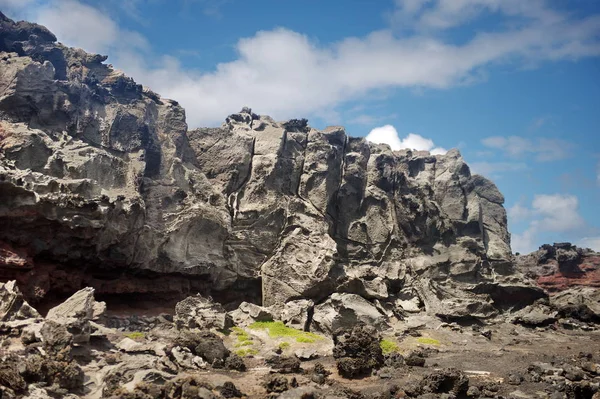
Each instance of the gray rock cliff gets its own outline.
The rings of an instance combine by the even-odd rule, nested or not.
[[[224,304],[246,301],[268,306],[305,298],[323,304],[334,294],[356,294],[386,310],[403,314],[401,303],[422,303],[426,311],[448,318],[488,317],[505,308],[521,307],[544,295],[514,268],[503,197],[491,180],[472,174],[457,149],[440,156],[407,150],[397,151],[347,135],[343,127],[330,127],[322,131],[310,127],[304,119],[279,122],[246,109],[229,116],[221,127],[188,130],[183,109],[176,101],[164,99],[103,62],[107,57],[64,46],[45,27],[25,22],[14,22],[0,13],[0,256],[0,276],[4,280],[16,278],[29,298],[42,298],[50,293],[70,294],[86,286],[95,287],[97,296],[123,294],[181,296],[196,292],[209,294]]]

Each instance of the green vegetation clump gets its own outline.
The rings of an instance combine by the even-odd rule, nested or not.
[[[386,339],[382,339],[380,342],[380,346],[384,355],[399,351],[399,347],[396,342]]]
[[[417,340],[419,343],[429,345],[439,345],[441,344],[440,341],[432,338],[426,337],[421,337],[417,338]]]
[[[302,331],[288,327],[281,321],[269,321],[267,322],[256,322],[251,324],[248,328],[255,329],[264,329],[268,330],[268,333],[271,338],[280,338],[285,337],[294,338],[297,342],[306,343],[313,343],[322,338],[322,337],[316,334]]]
[[[145,337],[145,333],[137,331],[135,331],[125,334],[126,338],[127,337],[134,340],[140,339],[144,339]]]
[[[247,348],[243,349],[240,349],[234,352],[239,356],[242,357],[248,356],[255,355],[257,355],[259,351],[253,348]]]
[[[233,327],[232,330],[236,337],[238,342],[235,346],[236,347],[248,346],[253,345],[253,341],[249,334],[246,331],[239,327]]]
[[[284,350],[289,348],[290,347],[290,343],[288,342],[281,342],[279,345],[279,349]]]

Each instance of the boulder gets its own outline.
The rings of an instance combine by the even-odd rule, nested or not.
[[[96,302],[94,296],[94,288],[88,287],[78,291],[61,304],[50,309],[46,315],[46,319],[53,320],[58,320],[66,318],[82,318],[88,320],[96,320],[104,314],[106,310],[106,302]]]
[[[367,324],[374,327],[380,331],[389,328],[388,317],[383,313],[374,305],[365,299],[355,294],[339,293],[334,293],[324,302],[315,307],[311,329],[325,334],[332,335],[337,329],[344,328],[350,328],[360,322]]]
[[[550,307],[544,304],[533,304],[513,314],[511,321],[516,324],[516,323],[531,327],[544,326],[551,324],[557,321],[558,312],[554,310]]]
[[[287,302],[284,304],[280,314],[280,318],[287,326],[301,330],[308,331],[310,327],[310,315],[313,313],[314,303],[312,300],[301,299],[303,300],[295,300]]]
[[[5,283],[0,283],[0,322],[5,322],[30,319],[35,318],[41,318],[40,314],[26,302],[21,292],[17,286],[16,281],[9,281]]]
[[[380,345],[381,338],[379,332],[373,326],[359,323],[353,327],[347,329],[343,328],[337,329],[333,337],[334,341],[334,345],[333,355],[336,360],[337,368],[339,373],[342,377],[349,378],[368,376],[371,372],[383,366],[385,360]]]
[[[577,319],[586,322],[591,322],[600,323],[600,292],[597,288],[583,287],[576,287],[564,291],[550,297],[550,302],[558,311],[563,317],[568,317]]]
[[[272,311],[268,308],[263,307],[250,303],[246,302],[242,302],[236,310],[229,312],[229,315],[233,321],[233,323],[237,326],[245,327],[255,322],[266,321],[273,321],[275,317]]]
[[[176,304],[174,321],[179,329],[186,328],[190,329],[195,328],[205,330],[214,328],[219,329],[225,329],[231,327],[233,324],[231,317],[220,304],[215,302],[210,299],[198,295],[191,296]]]
[[[74,343],[84,343],[90,340],[91,329],[90,321],[95,320],[104,314],[106,307],[105,302],[96,302],[94,298],[94,288],[88,287],[78,291],[61,304],[49,310],[46,316],[46,320],[64,325],[67,329],[74,337]]]

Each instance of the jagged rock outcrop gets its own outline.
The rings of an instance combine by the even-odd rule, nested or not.
[[[440,156],[407,150],[398,151],[347,135],[343,127],[331,127],[322,131],[309,127],[306,120],[279,122],[246,109],[229,116],[221,127],[187,130],[184,110],[175,101],[164,99],[104,63],[106,57],[63,46],[45,27],[24,22],[16,23],[0,14],[0,224],[0,248],[9,248],[24,261],[0,263],[1,277],[18,279],[30,297],[39,299],[52,290],[68,295],[85,286],[93,286],[98,294],[148,294],[180,297],[192,292],[211,294],[218,302],[237,304],[244,300],[269,306],[303,298],[319,304],[335,293],[355,294],[368,300],[393,303],[406,291],[415,292],[427,311],[449,317],[491,316],[498,308],[520,307],[544,295],[522,278],[513,266],[502,195],[491,181],[472,174],[457,149]]]
[[[559,292],[574,287],[587,287],[600,288],[600,254],[588,249],[580,248],[570,243],[554,243],[554,245],[544,244],[538,250],[526,255],[517,256],[516,263],[518,268],[529,277],[535,280],[539,286],[550,292]]]
[[[11,281],[4,283],[0,283],[0,322],[7,322],[30,319],[33,318],[41,318],[40,314],[26,302],[15,281]]]

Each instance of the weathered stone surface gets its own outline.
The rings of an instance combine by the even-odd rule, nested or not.
[[[310,327],[310,316],[313,312],[314,304],[313,300],[293,300],[295,301],[286,302],[279,316],[280,318],[287,326],[301,330],[308,331]]]
[[[90,287],[78,291],[61,304],[49,310],[45,319],[65,326],[74,337],[74,343],[80,343],[89,341],[91,330],[90,321],[96,319],[102,315],[106,309],[106,304],[102,302],[96,302],[94,298],[94,289]]]
[[[0,283],[0,321],[5,322],[9,321],[22,320],[33,318],[41,318],[40,314],[25,301],[22,294],[17,286],[15,281],[10,281],[5,283]]]
[[[179,328],[190,328],[209,329],[213,328],[220,329],[224,329],[232,326],[232,322],[231,318],[220,304],[199,295],[191,296],[176,304],[174,321]]]
[[[387,316],[379,311],[375,306],[360,296],[353,294],[339,294],[335,293],[327,301],[315,307],[311,329],[331,335],[338,329],[343,328],[350,328],[360,322],[367,324],[381,330],[389,327]]]
[[[542,326],[550,324],[557,320],[558,312],[557,312],[548,306],[543,304],[533,304],[515,313],[512,319],[512,323],[518,323],[530,326]]]
[[[94,289],[90,287],[78,291],[61,304],[49,310],[45,318],[51,320],[56,320],[68,318],[82,318],[88,320],[94,320],[101,316],[106,311],[106,304],[103,302],[96,302],[94,298]]]
[[[248,326],[254,322],[261,321],[272,321],[276,318],[273,313],[270,309],[266,308],[250,303],[246,302],[242,302],[239,307],[235,310],[229,313],[229,315],[232,319],[234,324],[237,326]]]
[[[588,287],[578,287],[566,290],[550,297],[550,303],[557,311],[565,317],[571,317],[579,319],[583,321],[600,322],[600,290]]]

